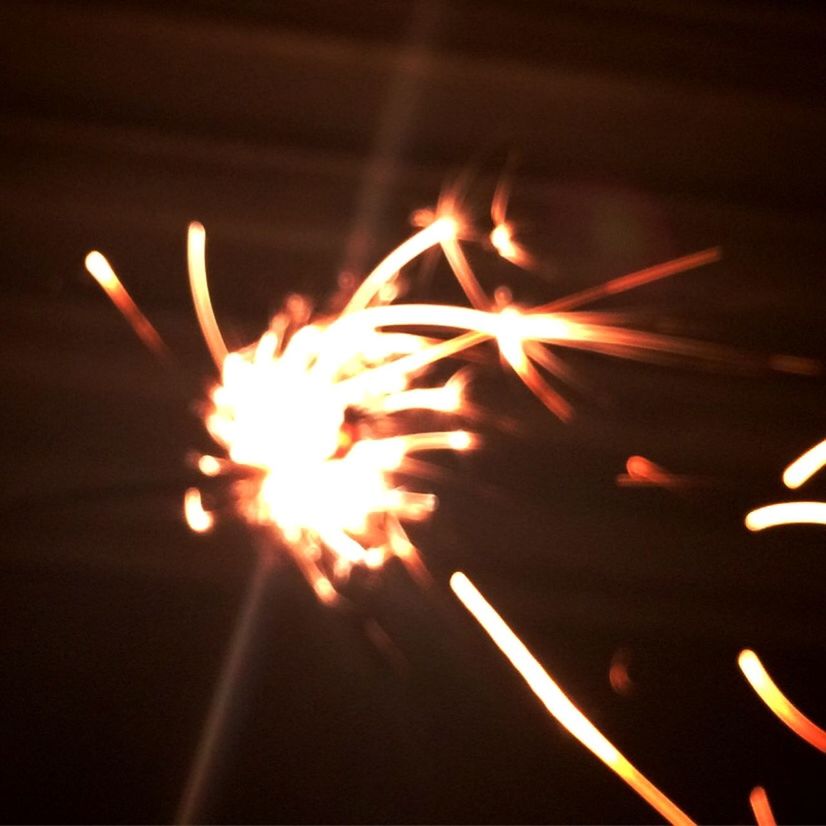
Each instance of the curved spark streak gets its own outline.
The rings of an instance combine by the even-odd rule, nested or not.
[[[826,465],[826,439],[808,450],[790,464],[783,472],[783,482],[789,489],[796,489],[800,487],[822,468]]]
[[[745,648],[738,656],[738,665],[755,692],[775,715],[800,737],[822,752],[826,752],[826,732],[797,709],[779,689],[767,672],[755,652]]]
[[[450,579],[450,586],[458,598],[490,637],[553,717],[578,740],[622,779],[670,823],[685,826],[694,823],[684,812],[633,766],[573,703],[475,586],[462,572],[455,572]]]
[[[776,826],[776,822],[765,790],[762,786],[757,786],[750,792],[749,801],[756,819],[757,826]]]
[[[813,524],[826,525],[826,502],[808,501],[797,501],[771,504],[752,510],[745,516],[745,526],[751,531],[759,531],[764,529],[783,525],[806,524]]]
[[[342,315],[348,314],[367,307],[385,284],[389,283],[404,266],[430,248],[457,236],[459,225],[458,220],[451,215],[444,215],[434,221],[397,247],[381,261],[362,283],[351,298]]]
[[[203,225],[198,222],[191,222],[188,227],[187,246],[187,259],[190,287],[197,318],[205,340],[216,366],[220,369],[228,353],[227,348],[217,323],[212,306],[208,287],[205,256],[206,234]]]

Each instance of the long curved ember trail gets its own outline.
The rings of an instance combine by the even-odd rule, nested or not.
[[[759,697],[778,718],[800,737],[822,752],[826,753],[826,731],[809,719],[792,704],[771,678],[754,651],[745,648],[738,656],[738,665],[746,678]]]
[[[662,816],[672,824],[694,824],[691,819],[623,756],[573,703],[471,581],[461,572],[455,572],[450,579],[450,587],[464,606],[494,642],[554,718],[579,741],[621,778]]]

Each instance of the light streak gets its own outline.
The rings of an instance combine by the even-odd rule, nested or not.
[[[187,258],[190,287],[196,314],[206,343],[216,365],[220,370],[228,352],[216,320],[211,303],[207,279],[205,254],[206,234],[203,225],[198,222],[191,222],[188,228],[187,245]]]
[[[450,585],[457,597],[490,637],[554,718],[578,740],[622,779],[661,815],[672,824],[693,824],[692,820],[674,803],[633,766],[573,703],[475,586],[462,572],[455,572],[450,579]]]
[[[738,656],[738,665],[755,692],[775,715],[800,737],[822,752],[826,752],[826,732],[797,709],[780,690],[767,672],[755,652],[745,648]]]
[[[800,524],[813,524],[826,525],[826,503],[814,501],[797,501],[771,504],[750,511],[745,518],[745,526],[751,531],[758,531],[777,526]]]
[[[103,289],[130,325],[135,333],[149,350],[162,360],[166,360],[168,356],[168,351],[162,339],[153,326],[137,306],[122,284],[108,261],[103,254],[97,251],[90,251],[85,258],[85,267]]]
[[[757,826],[776,826],[776,822],[765,790],[761,785],[753,788],[749,796],[749,801],[754,814]]]
[[[826,440],[823,440],[793,461],[783,472],[783,482],[789,489],[796,489],[800,487],[826,465]]]

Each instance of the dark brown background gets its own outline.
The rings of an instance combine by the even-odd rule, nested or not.
[[[525,301],[562,294],[674,255],[720,243],[725,261],[601,306],[633,308],[644,325],[761,352],[826,357],[823,234],[826,116],[822,93],[826,17],[814,6],[791,3],[553,3],[215,2],[4,3],[0,12],[2,83],[0,194],[3,422],[0,773],[7,821],[168,821],[172,816],[255,556],[244,528],[226,523],[207,539],[190,535],[179,519],[187,450],[208,445],[191,405],[211,376],[186,292],[183,245],[187,220],[206,223],[215,305],[232,343],[255,336],[287,292],[302,289],[322,299],[344,266],[360,271],[405,236],[410,211],[431,204],[456,170],[473,171],[469,200],[480,218],[509,150],[518,153],[512,210],[544,269],[528,276],[488,260],[482,268],[490,286],[507,279]],[[785,730],[755,698],[734,664],[738,648],[752,645],[802,709],[826,722],[823,532],[803,527],[748,536],[741,519],[749,508],[784,496],[778,475],[787,461],[824,436],[823,379],[703,371],[685,365],[653,366],[571,356],[588,389],[572,394],[578,419],[562,427],[510,379],[485,373],[475,391],[491,410],[520,417],[520,433],[488,431],[485,451],[460,462],[446,459],[440,512],[418,538],[438,585],[424,595],[394,566],[356,595],[363,612],[378,618],[409,665],[401,670],[379,657],[352,616],[319,608],[287,565],[273,579],[206,819],[239,822],[650,822],[654,814],[550,720],[448,594],[446,578],[458,566],[474,577],[578,702],[640,768],[702,822],[750,822],[748,790],[764,783],[781,821],[823,821],[823,756]],[[153,363],[81,268],[91,247],[103,249],[181,359],[172,377]],[[616,489],[612,480],[631,452],[714,482],[689,494]],[[635,690],[628,698],[613,693],[606,678],[611,655],[629,649]],[[826,499],[822,478],[806,494]]]

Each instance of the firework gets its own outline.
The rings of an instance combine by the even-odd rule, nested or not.
[[[503,289],[490,296],[483,290],[462,249],[474,232],[457,210],[443,205],[434,213],[418,214],[422,228],[388,255],[344,301],[343,310],[335,315],[315,314],[308,300],[292,295],[256,343],[230,352],[215,319],[207,284],[205,230],[199,222],[190,224],[187,242],[189,278],[197,318],[221,379],[210,391],[204,424],[224,455],[200,457],[198,465],[204,475],[231,477],[234,507],[246,521],[269,531],[287,549],[320,599],[333,603],[353,566],[377,569],[393,555],[422,577],[425,569],[404,525],[428,518],[437,503],[431,492],[414,489],[409,480],[422,474],[427,454],[436,451],[467,451],[479,444],[479,436],[461,427],[467,373],[460,369],[438,382],[436,365],[492,341],[502,358],[552,412],[564,421],[573,410],[555,385],[566,378],[564,366],[553,349],[562,347],[586,349],[635,359],[663,352],[715,359],[715,348],[626,328],[605,314],[577,311],[582,305],[716,260],[719,251],[711,249],[636,272],[540,307],[526,308],[515,304]],[[439,246],[468,300],[468,306],[400,302],[400,272],[422,253]],[[103,255],[91,252],[86,265],[153,352],[166,354],[162,341],[131,300]],[[492,210],[495,222],[489,240],[505,259],[526,267],[530,259],[513,240],[513,228],[505,219],[505,197],[497,193]],[[188,522],[198,533],[211,529],[215,519],[195,489],[187,491],[183,508]],[[446,423],[445,428],[418,430],[412,426],[425,417]]]
[[[714,248],[650,267],[537,307],[519,306],[504,288],[487,295],[470,265],[462,246],[478,234],[447,197],[436,211],[417,214],[418,231],[384,258],[354,291],[338,296],[339,313],[316,313],[308,299],[291,295],[258,340],[237,350],[229,350],[213,312],[207,282],[205,229],[198,223],[190,224],[187,242],[189,280],[197,318],[220,377],[210,390],[203,420],[221,455],[198,456],[197,467],[206,478],[227,477],[234,511],[288,552],[321,601],[332,604],[341,598],[340,588],[354,567],[377,570],[391,557],[399,558],[422,581],[427,571],[404,526],[427,519],[436,506],[435,495],[410,482],[430,474],[425,458],[434,451],[468,451],[479,444],[479,436],[462,425],[471,409],[465,397],[469,375],[463,364],[445,376],[445,368],[474,348],[493,344],[502,360],[558,419],[569,420],[573,411],[558,386],[571,378],[556,350],[573,347],[625,358],[653,360],[664,355],[720,362],[743,358],[717,346],[630,329],[617,316],[580,310],[584,305],[717,260],[720,252]],[[450,578],[454,592],[531,687],[549,713],[671,823],[689,824],[690,818],[643,775],[580,712],[463,573]],[[468,304],[404,303],[401,274],[419,255],[439,247]],[[191,818],[210,770],[209,754],[215,747],[251,621],[246,612],[239,644],[234,644],[182,807],[184,821]],[[168,354],[160,337],[133,302],[102,254],[91,252],[85,264],[148,347],[163,359]],[[525,268],[533,263],[505,216],[507,195],[499,189],[492,205],[494,224],[487,240],[503,259]],[[184,517],[195,532],[212,529],[217,515],[196,487],[184,496]],[[673,486],[683,481],[642,457],[632,457],[627,467],[631,483]],[[776,357],[768,363],[775,369],[807,372],[810,365],[800,360]]]
[[[757,826],[776,826],[776,822],[770,805],[766,791],[763,787],[758,786],[754,788],[750,794],[749,799],[756,820]]]

